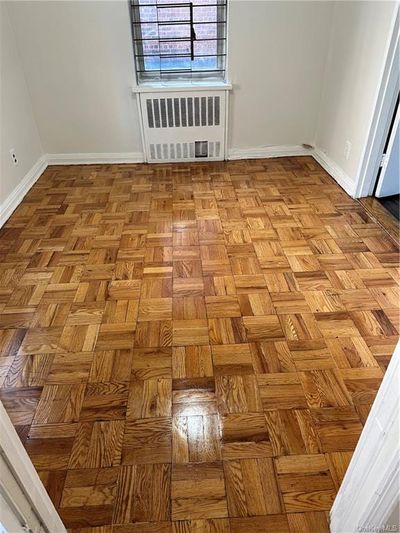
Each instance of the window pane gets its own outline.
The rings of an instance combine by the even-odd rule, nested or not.
[[[190,39],[190,24],[181,24],[177,25],[169,24],[167,25],[159,25],[159,39]]]
[[[193,24],[194,27],[197,39],[213,39],[217,38],[217,24]]]
[[[132,11],[133,17],[133,33],[135,45],[136,66],[138,74],[138,79],[158,79],[162,76],[175,75],[180,79],[197,77],[218,77],[223,78],[225,66],[225,22],[226,14],[225,3],[218,8],[215,4],[224,2],[221,0],[193,0],[191,9],[188,0],[134,0]]]
[[[216,6],[204,7],[196,7],[194,4],[193,14],[193,18],[194,22],[203,22],[216,21],[217,19],[217,8]]]
[[[183,7],[178,7],[180,8],[172,7],[162,7],[157,9],[158,13],[158,19],[160,22],[171,21],[189,21],[190,17],[190,10],[188,6]]]

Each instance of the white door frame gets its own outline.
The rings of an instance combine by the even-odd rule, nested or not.
[[[397,6],[395,10],[388,39],[386,50],[386,60],[382,71],[380,84],[365,146],[357,173],[357,183],[355,193],[355,198],[365,197],[372,194],[381,161],[385,143],[388,133],[395,106],[400,84],[400,67],[399,63],[400,43],[400,36],[399,32],[400,20],[400,2],[397,2]]]
[[[399,425],[400,417],[400,342],[398,342],[376,397],[340,488],[330,513],[331,520],[330,525],[331,533],[354,533],[362,531],[398,531],[398,529],[391,528],[383,529],[385,525],[389,527],[388,520],[392,517],[400,501],[400,429]]]
[[[400,150],[400,106],[399,106],[394,117],[392,129],[388,138],[387,145],[381,166],[379,177],[376,183],[376,187],[374,195],[378,198],[390,196],[400,193],[400,166],[399,162]]]
[[[32,509],[46,531],[50,533],[66,533],[66,529],[63,524],[34,467],[12,424],[4,407],[0,400],[0,452],[9,469],[13,473],[13,478],[18,484],[23,494],[30,503]],[[23,506],[15,502],[18,509]],[[7,486],[3,487],[7,490]]]

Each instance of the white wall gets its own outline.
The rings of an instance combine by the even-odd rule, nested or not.
[[[127,0],[122,1],[88,2],[83,1],[11,2],[10,11],[17,36],[45,151],[49,153],[112,153],[142,151],[135,99],[129,91],[134,82],[134,70]],[[230,4],[230,74],[235,85],[232,100],[230,148],[239,148],[312,142],[314,138],[316,117],[322,84],[323,66],[327,48],[331,6],[330,2],[283,2],[232,0]]]
[[[390,36],[390,30],[396,8],[396,2],[380,1],[339,1],[334,3],[329,51],[325,68],[325,76],[316,139],[317,146],[346,173],[350,180],[355,183],[362,154],[366,141],[384,66],[386,49]],[[348,160],[345,156],[345,142],[349,140],[352,146]]]
[[[333,165],[333,174],[350,193],[354,186],[378,90],[395,2],[377,1],[318,2],[308,1],[230,0],[229,73],[234,85],[231,101],[228,148],[244,155],[247,148],[284,145],[317,144]],[[131,93],[134,76],[128,0],[78,1],[17,1],[7,2],[44,151],[51,154],[139,154],[142,150],[136,103]],[[349,158],[345,158],[344,149],[347,139],[353,144]],[[343,184],[335,173],[337,168],[345,177]]]
[[[231,0],[230,5],[229,73],[234,86],[230,116],[231,126],[229,145],[232,149],[273,145],[296,145],[314,142],[316,121],[322,87],[324,68],[328,45],[332,6],[332,2],[247,1]]]
[[[134,81],[133,56],[130,33],[128,1],[37,1],[9,2],[9,8],[20,49],[23,63],[33,102],[38,125],[46,153],[129,153],[142,151],[136,103],[130,91]]]
[[[20,60],[12,28],[10,24],[6,3],[0,2],[0,31],[1,41],[0,45],[1,63],[1,93],[0,126],[1,159],[0,174],[0,211],[5,209],[4,201],[14,191],[26,174],[42,155],[42,150],[39,135],[35,123],[30,98]],[[18,159],[18,165],[14,167],[9,153],[10,149],[15,149]]]

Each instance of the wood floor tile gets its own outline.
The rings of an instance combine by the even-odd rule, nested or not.
[[[238,517],[264,515],[271,514],[280,514],[283,510],[283,505],[277,482],[273,461],[271,458],[243,459],[235,461],[228,461],[224,462],[224,469],[226,481],[229,515],[232,517]]]
[[[171,497],[172,501],[172,520],[204,519],[213,518],[223,518],[228,516],[223,466],[221,462],[213,462],[209,463],[175,464],[172,468]]]
[[[288,521],[290,530],[290,533],[329,533],[330,529],[328,519],[325,512],[321,511],[314,512],[294,513],[289,513],[287,516]]]
[[[222,532],[320,533],[328,531],[328,515],[400,335],[398,247],[359,202],[350,198],[309,155],[300,157],[168,165],[93,165],[49,166],[0,231],[0,398],[62,519],[71,533],[144,533]]]
[[[174,261],[173,266],[173,272],[174,278],[200,278],[202,275],[202,265],[200,260],[190,259],[180,260]],[[184,255],[192,256],[181,251],[177,251],[173,253],[175,257],[184,257]]]
[[[127,383],[99,382],[101,383],[88,383],[85,390],[85,394],[79,417],[80,421],[94,421],[124,419],[126,415],[129,389]]]
[[[247,413],[245,414],[231,414],[227,415],[222,418],[222,456],[224,460],[236,460],[250,458],[272,457],[272,445],[270,441],[270,435],[268,431],[265,418],[262,413]]]
[[[88,381],[97,383],[98,382],[127,382],[130,380],[130,376],[132,363],[132,354],[131,350],[110,350],[106,351],[97,351],[93,353],[93,359],[89,375]]]
[[[185,320],[206,319],[207,315],[205,301],[203,296],[181,296],[183,297],[173,298],[173,320]]]
[[[129,388],[129,398],[127,398],[127,410],[126,415],[127,419],[147,418],[171,416],[172,384],[172,380],[164,378],[154,378],[150,379],[135,379],[131,381]]]
[[[327,462],[329,466],[330,472],[336,488],[338,490],[344,478],[345,473],[349,465],[353,452],[333,452],[326,455]]]
[[[156,298],[152,299],[144,299],[140,300],[138,321],[157,321],[168,320],[172,319],[172,298]]]
[[[256,316],[244,317],[243,320],[244,326],[246,330],[247,336],[249,342],[266,341],[278,341],[284,339],[284,334],[280,324],[278,316],[274,315],[269,315],[267,316]]]
[[[314,339],[316,340],[288,341],[288,348],[296,369],[298,371],[318,370],[335,369],[337,366],[337,362],[329,349],[331,339],[327,340],[321,339]]]
[[[173,364],[172,357],[172,347],[165,347],[163,348],[138,348],[133,350],[130,363],[131,361],[132,370],[131,379],[133,380],[167,379],[172,377],[172,368]]]
[[[318,441],[322,452],[345,451],[354,449],[362,430],[362,426],[357,412],[354,407],[348,406],[336,407],[313,409],[311,413],[314,425],[316,429]]]
[[[38,474],[42,482],[52,501],[56,507],[60,506],[61,499],[67,473],[67,470],[52,470],[54,471],[39,470]]]
[[[231,533],[288,533],[290,532],[287,520],[286,515],[282,514],[278,514],[274,515],[261,516],[241,518],[231,518],[230,521]]]
[[[205,300],[206,304],[207,314],[208,318],[218,318],[241,317],[242,315],[241,311],[237,297],[233,296],[206,296]]]
[[[118,488],[114,510],[113,523],[118,524],[128,524],[132,522],[154,522],[167,521],[171,519],[170,490],[171,466],[168,464],[143,464],[124,466],[121,468],[118,480]]]
[[[227,374],[238,375],[253,374],[254,372],[250,348],[248,344],[226,344],[222,345],[216,345],[212,346],[212,356],[215,375],[229,375]]]
[[[251,375],[228,375],[226,376],[217,376],[215,380],[216,382],[216,392],[219,412],[224,414],[239,413],[260,412],[262,409],[260,394],[255,376]]]
[[[262,406],[264,410],[275,409],[294,409],[307,407],[306,399],[298,373],[278,373],[260,374],[256,376],[259,389]]]
[[[0,331],[0,354],[12,356],[16,355],[26,335],[27,331],[26,329],[5,329]]]
[[[43,390],[33,422],[33,424],[65,423],[78,421],[84,398],[85,388],[84,384],[59,384],[55,385],[46,385]]]
[[[199,278],[174,278],[173,285],[173,291],[174,297],[189,297],[202,296],[204,293],[204,282],[202,278],[198,277]]]
[[[183,463],[192,462],[196,463],[217,461],[221,459],[220,440],[220,433],[219,420],[217,415],[177,417],[173,417],[172,443],[173,453],[172,459],[174,463]]]
[[[139,419],[126,422],[122,448],[122,464],[144,464],[167,463],[171,462],[172,439],[171,418],[155,418]]]
[[[65,434],[60,434],[55,426],[51,426],[53,431],[50,437],[47,433],[41,434],[30,433],[30,438],[26,441],[25,446],[30,457],[36,469],[40,469],[52,472],[66,471],[69,465],[70,458],[73,448],[75,433],[75,427],[73,428],[74,433],[69,433],[69,426],[61,423],[60,427]]]
[[[78,507],[59,508],[59,515],[64,524],[73,531],[89,528],[94,528],[95,533],[98,533],[98,529],[102,530],[101,525],[112,523],[112,506],[98,505],[100,506]]]
[[[194,320],[173,320],[173,345],[176,346],[201,345],[209,345],[208,325],[206,320],[202,319],[196,319]]]
[[[339,372],[343,380],[344,385],[350,394],[352,401],[355,405],[364,404],[371,404],[375,398],[383,377],[383,373],[380,367],[371,367],[369,368],[358,368],[344,369]]]
[[[36,354],[32,355],[19,355],[5,359],[9,359],[9,364],[4,366],[4,379],[2,385],[5,388],[36,387],[34,386],[43,387],[49,380],[49,376],[50,370],[53,366],[54,356],[50,354]],[[90,368],[91,359],[90,356],[86,366]],[[73,383],[80,380],[74,378]],[[84,369],[83,374],[86,374]]]
[[[259,374],[285,372],[296,372],[296,367],[290,351],[286,342],[282,341],[276,342],[263,341],[259,342],[250,343],[250,349],[252,354],[254,371]]]
[[[24,355],[39,353],[53,353],[67,351],[61,342],[61,336],[64,328],[59,327],[54,327],[52,328],[37,328],[29,329],[24,337],[18,352],[19,354]],[[8,349],[6,353],[10,353]]]
[[[79,352],[77,353],[69,353],[57,354],[52,358],[50,367],[49,367],[46,380],[47,384],[64,384],[69,383],[71,384],[84,383],[88,381],[93,362],[93,352]],[[37,362],[38,366],[41,363]]]
[[[227,344],[238,344],[247,342],[247,338],[242,318],[216,318],[208,320],[210,343],[214,345]]]
[[[172,414],[176,416],[190,416],[210,414],[215,414],[218,412],[214,378],[201,378],[179,379],[173,380]]]
[[[157,347],[172,346],[172,322],[168,320],[162,321],[140,322],[137,325],[135,336],[135,347]],[[131,343],[129,347],[133,347]]]
[[[271,443],[273,456],[304,454],[312,454],[321,452],[316,430],[310,411],[305,409],[288,409],[282,410],[270,410],[265,412],[266,425]]]
[[[140,287],[141,283],[140,280],[116,280],[111,282],[110,283],[108,289],[108,298],[113,300],[128,299],[138,299],[140,295]]]
[[[228,519],[207,519],[203,520],[190,520],[176,521],[172,523],[172,528],[173,533],[230,533],[231,529],[230,528]]]
[[[349,314],[345,312],[335,312],[333,313],[320,313],[315,315],[318,327],[322,334],[326,338],[349,337],[355,336],[359,336],[360,334],[354,322]]]
[[[88,508],[101,506],[107,509],[111,515],[117,488],[118,468],[104,468],[102,469],[95,469],[73,470],[68,471],[66,476],[60,504],[60,508],[68,509],[68,512],[72,515],[73,508],[78,508],[83,507]]]
[[[282,493],[286,512],[290,513],[312,511],[330,510],[335,494],[334,486],[327,463],[324,455],[297,455],[295,456],[278,457],[275,461],[278,478],[279,487]]]
[[[314,370],[298,374],[302,383],[309,408],[344,406],[352,404],[352,400],[348,390],[339,371],[335,369],[327,370]]]
[[[80,423],[77,431],[72,450],[69,463],[69,468],[99,468],[116,466],[120,465],[121,457],[122,442],[125,422],[122,420],[86,422]]]
[[[135,338],[136,323],[121,323],[119,324],[102,324],[99,330],[97,340],[94,348],[96,351],[113,350],[118,350],[131,349]]]
[[[158,298],[168,298],[172,297],[172,278],[165,278],[150,277],[143,279],[141,287],[140,296],[145,299]]]
[[[288,341],[305,340],[310,340],[322,338],[321,332],[315,319],[313,314],[303,313],[304,314],[286,315],[282,314],[278,317],[285,336]]]
[[[213,366],[211,352],[211,348],[207,345],[202,346],[188,346],[174,347],[172,356],[173,378],[179,378],[208,377],[213,376]]]
[[[161,522],[139,522],[127,524],[114,525],[112,528],[112,531],[86,532],[81,533],[171,533],[172,529],[172,523],[168,521]]]

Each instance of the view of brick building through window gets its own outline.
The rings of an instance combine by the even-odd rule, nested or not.
[[[217,0],[193,0],[193,28],[197,39],[193,43],[193,61],[191,57],[191,44],[190,5],[187,0],[138,0],[138,9],[140,20],[140,36],[143,40],[141,52],[143,56],[142,68],[146,71],[212,71],[219,68],[218,55],[218,12],[220,8],[216,6]]]

